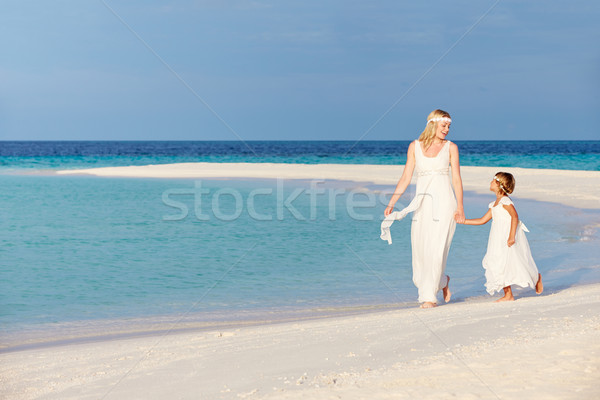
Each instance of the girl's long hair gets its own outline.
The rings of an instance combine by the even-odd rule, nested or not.
[[[426,151],[430,146],[435,138],[435,134],[439,121],[434,121],[427,123],[425,130],[421,134],[418,140],[422,143],[424,151]],[[440,109],[436,109],[429,114],[427,118],[428,121],[433,118],[444,117],[451,118],[449,113]]]

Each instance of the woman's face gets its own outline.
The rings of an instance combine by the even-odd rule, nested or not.
[[[436,137],[440,140],[445,140],[445,138],[449,132],[450,127],[451,123],[446,121],[440,121],[437,126],[436,133]]]

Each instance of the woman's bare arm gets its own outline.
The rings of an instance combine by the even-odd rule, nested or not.
[[[410,183],[411,181],[415,166],[415,142],[413,141],[409,146],[407,153],[407,161],[405,165],[403,173],[397,184],[397,185],[393,194],[384,213],[386,216],[391,213],[395,204],[402,195]]]
[[[450,162],[452,170],[452,182],[457,202],[457,207],[456,211],[454,215],[455,220],[459,223],[464,223],[465,219],[464,211],[463,198],[463,191],[462,180],[460,170],[459,153],[458,146],[452,142],[450,145]]]

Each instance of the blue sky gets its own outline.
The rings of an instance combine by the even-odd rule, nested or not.
[[[350,140],[414,139],[423,129],[428,112],[436,108],[446,109],[453,117],[451,136],[454,140],[537,139],[600,139],[596,118],[600,104],[600,1],[500,1],[486,14],[496,1],[219,1],[115,1],[45,1],[5,0],[0,18],[0,140],[228,140],[317,139]]]

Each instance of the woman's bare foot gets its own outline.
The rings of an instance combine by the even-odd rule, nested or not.
[[[513,295],[509,296],[506,295],[501,298],[496,300],[495,302],[497,302],[514,301],[514,297],[512,296]]]
[[[432,302],[425,302],[420,305],[420,308],[433,308],[437,306],[437,304]]]
[[[495,301],[496,302],[514,301],[514,297],[512,291],[511,286],[508,286],[503,288],[504,294],[505,295],[501,298]]]
[[[448,278],[446,287],[443,288],[443,294],[444,300],[447,304],[450,301],[452,293],[451,292],[449,288],[449,284],[450,278],[448,275],[447,278]]]
[[[538,275],[538,280],[535,287],[536,293],[536,294],[540,294],[542,293],[544,289],[542,279],[542,277],[540,273]]]

